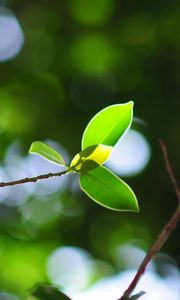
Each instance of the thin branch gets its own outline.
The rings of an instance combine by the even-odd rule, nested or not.
[[[122,297],[119,299],[117,300],[121,300],[128,299],[128,298],[135,288],[141,277],[145,271],[148,264],[154,255],[159,251],[175,228],[177,224],[180,220],[180,206],[179,206],[173,215],[170,220],[165,226],[159,235],[155,242],[149,250],[141,264],[134,278],[131,283],[127,289],[124,293]]]
[[[148,264],[154,255],[160,250],[171,234],[180,220],[180,189],[177,183],[177,181],[168,155],[167,148],[164,142],[160,140],[160,144],[162,152],[164,157],[166,169],[172,183],[177,196],[178,202],[178,206],[176,210],[172,216],[169,221],[163,228],[161,232],[157,238],[154,243],[150,248],[144,259],[139,267],[135,276],[129,286],[125,291],[122,297],[117,300],[128,300],[132,292],[133,292],[141,277],[145,271]]]
[[[50,179],[48,178],[55,177],[59,177],[66,174],[67,172],[67,170],[63,170],[65,171],[55,173],[51,173],[39,175],[34,177],[26,178],[25,178],[18,180],[7,182],[0,182],[0,187],[4,187],[17,185],[22,184],[33,182],[35,183],[36,182],[39,180]]]
[[[165,144],[162,140],[159,140],[160,146],[163,153],[164,159],[165,160],[165,164],[167,172],[168,173],[175,190],[179,204],[180,204],[180,189],[177,182],[172,166],[172,165],[169,159],[166,145]]]

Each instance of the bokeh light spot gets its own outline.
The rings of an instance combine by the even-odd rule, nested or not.
[[[25,101],[25,90],[21,83],[17,82],[13,82],[13,83],[0,87],[0,109],[1,113],[0,124],[0,128],[1,130],[6,132],[11,135],[13,135],[17,137],[18,134],[31,129],[29,128],[32,128],[33,121],[32,123],[33,114],[31,112],[29,104]]]
[[[13,263],[12,261],[11,264],[7,265],[4,269],[2,273],[2,277],[4,281],[4,282],[8,282],[8,283],[13,285],[16,283],[17,277],[19,280],[19,288],[23,290],[24,287],[28,288],[28,287],[32,285],[36,282],[40,280],[42,277],[39,271],[36,267],[31,265],[31,262],[21,262],[20,259],[17,263],[15,258]]]
[[[4,292],[0,292],[0,299],[3,300],[19,300],[21,299],[9,293]]]
[[[82,250],[78,248],[72,247],[63,247],[55,250],[49,257],[47,263],[47,272],[52,283],[60,285],[65,288],[79,290],[86,287],[95,271],[95,267],[94,263],[89,254]]]
[[[73,300],[89,300],[96,299],[111,300],[118,299],[120,295],[122,295],[124,291],[124,287],[127,287],[135,275],[136,270],[129,270],[124,272],[123,272],[116,276],[107,277],[99,281],[86,291],[74,294],[71,291],[69,294]],[[172,288],[168,281],[163,281],[162,278],[153,272],[145,272],[147,273],[143,276],[135,289],[133,294],[139,293],[139,291],[146,291],[145,295],[141,296],[142,300],[157,300],[161,299],[166,300],[179,300],[179,286],[175,288]],[[179,274],[174,280],[179,284],[180,280]]]
[[[0,62],[9,60],[15,57],[20,51],[24,43],[24,35],[20,24],[18,20],[10,10],[3,8],[5,7],[0,7]]]
[[[88,34],[85,36],[77,39],[71,49],[71,59],[73,67],[81,73],[88,75],[102,75],[111,71],[111,70],[115,64],[116,58],[116,51],[114,47],[110,41],[102,35],[94,34]]]
[[[130,176],[135,175],[141,172],[146,166],[149,161],[151,154],[150,146],[144,136],[139,132],[131,129],[128,132],[123,138],[123,139],[118,142],[107,163],[107,166],[118,174],[124,176]]]
[[[23,296],[27,295],[27,290],[31,287],[36,283],[47,279],[45,271],[45,264],[46,258],[49,252],[55,244],[52,245],[50,241],[46,242],[36,242],[32,244],[32,242],[25,242],[17,240],[13,238],[6,237],[4,240],[4,244],[5,248],[1,257],[1,273],[0,275],[1,283],[5,290],[13,292],[17,292]]]
[[[61,211],[61,205],[58,198],[53,199],[52,197],[50,198],[45,199],[45,197],[43,198],[38,198],[30,199],[27,204],[22,207],[21,209],[23,216],[25,220],[29,220],[31,223],[40,224],[38,225],[45,224],[46,224],[54,221],[59,215]]]
[[[139,266],[144,258],[146,253],[142,249],[137,246],[132,244],[129,242],[130,243],[123,244],[119,246],[116,247],[113,252],[113,258],[115,262],[116,266],[124,270],[137,269],[138,269]],[[148,264],[147,269],[149,271],[155,271],[155,267],[153,262],[152,261]]]
[[[105,23],[111,16],[113,11],[114,5],[113,1],[105,0],[73,0],[70,5],[70,9],[73,16],[78,22],[83,24],[92,26],[93,25],[101,25]]]

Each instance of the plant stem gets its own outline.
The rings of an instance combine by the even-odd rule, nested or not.
[[[18,180],[7,182],[0,182],[0,187],[14,186],[15,185],[23,184],[31,182],[37,182],[38,180],[42,180],[47,179],[52,177],[56,177],[60,176],[59,177],[68,173],[68,171],[67,170],[63,170],[65,171],[54,173],[49,173],[36,176],[35,177],[25,178]]]
[[[131,283],[127,289],[124,293],[122,297],[117,300],[129,299],[128,298],[135,288],[141,277],[145,271],[146,268],[149,262],[155,254],[159,251],[175,228],[177,224],[180,220],[180,207],[179,205],[177,209],[175,212],[168,223],[165,226],[157,238],[155,242],[149,250],[144,259],[139,267],[137,272]]]
[[[174,190],[177,196],[178,202],[178,206],[174,213],[167,224],[164,226],[162,230],[153,244],[150,248],[141,264],[140,265],[137,271],[135,276],[129,286],[125,291],[123,295],[117,300],[128,300],[131,294],[135,288],[139,281],[141,277],[145,271],[148,264],[154,255],[160,250],[171,234],[180,220],[180,189],[177,183],[177,182],[171,163],[169,159],[167,150],[166,146],[163,141],[160,140],[160,146],[164,157],[166,169],[174,188]]]
[[[180,204],[180,189],[177,182],[172,166],[171,162],[170,162],[168,154],[166,145],[165,144],[162,140],[159,140],[160,145],[164,158],[165,162],[166,170],[169,176],[173,186],[174,186],[174,190],[176,193],[176,195],[178,200],[179,206]]]

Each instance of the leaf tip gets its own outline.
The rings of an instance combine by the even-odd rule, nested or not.
[[[138,213],[140,212],[140,209],[138,204],[137,204],[133,211],[133,212]]]
[[[63,157],[62,157],[60,153],[59,153],[53,148],[47,144],[43,142],[39,141],[34,141],[31,145],[29,149],[29,153],[38,155],[51,162],[60,165],[67,166],[65,162]]]
[[[28,153],[34,153],[34,149],[33,151],[35,145],[36,145],[41,142],[37,141],[33,141],[30,146],[29,151],[28,149]]]
[[[133,110],[134,105],[134,101],[130,100],[132,101],[130,101],[125,104],[129,105]]]
[[[136,197],[134,193],[134,206],[132,210],[133,212],[138,213],[140,212],[140,210],[138,202]]]

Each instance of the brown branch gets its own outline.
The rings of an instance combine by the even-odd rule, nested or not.
[[[122,297],[119,299],[117,300],[121,300],[128,299],[128,298],[135,288],[141,277],[145,271],[148,264],[154,255],[159,251],[175,228],[177,224],[180,220],[180,207],[179,205],[177,209],[175,212],[168,223],[165,226],[162,231],[159,235],[155,242],[149,250],[141,264],[136,274],[131,283],[127,289],[124,293]]]
[[[7,182],[0,182],[0,187],[4,187],[17,185],[22,184],[33,182],[37,182],[39,180],[50,179],[48,178],[55,177],[65,175],[67,172],[67,170],[63,170],[65,171],[55,173],[51,173],[39,175],[34,177],[26,178],[25,178],[18,180]]]
[[[179,187],[175,176],[174,173],[171,163],[168,156],[167,148],[165,144],[162,140],[159,140],[160,146],[163,153],[164,158],[165,162],[165,164],[167,172],[168,173],[175,190],[179,204],[180,204],[180,189]]]
[[[122,297],[117,300],[128,300],[132,292],[133,292],[141,277],[145,271],[148,264],[152,258],[161,248],[167,240],[172,232],[173,232],[176,226],[180,220],[180,189],[177,183],[177,182],[171,163],[169,159],[167,150],[166,146],[164,142],[160,140],[160,144],[162,152],[164,157],[166,169],[172,183],[177,196],[178,202],[178,206],[176,210],[172,216],[169,221],[163,228],[159,235],[152,246],[150,248],[144,259],[140,265],[135,276],[129,286],[125,291]]]

